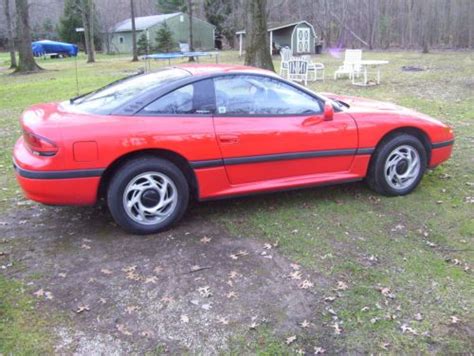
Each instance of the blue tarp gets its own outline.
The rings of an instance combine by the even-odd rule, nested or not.
[[[37,41],[32,43],[32,47],[33,55],[36,57],[42,56],[42,55],[51,53],[64,54],[70,56],[76,56],[78,52],[78,48],[76,45],[72,44],[54,41],[46,40]]]

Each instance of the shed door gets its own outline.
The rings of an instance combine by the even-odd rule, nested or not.
[[[309,53],[310,51],[310,29],[308,28],[297,28],[297,52],[300,53]]]

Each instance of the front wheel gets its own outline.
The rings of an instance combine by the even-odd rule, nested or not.
[[[159,232],[168,228],[182,217],[188,205],[189,197],[189,186],[181,170],[169,161],[153,157],[143,157],[127,163],[122,166],[112,178],[107,193],[107,201],[109,209],[115,221],[127,231],[137,234],[149,234]]]
[[[418,138],[407,134],[398,134],[381,143],[374,154],[369,169],[367,181],[371,188],[381,194],[389,196],[406,195],[415,189],[420,182],[423,176],[427,166],[427,154],[425,148]]]

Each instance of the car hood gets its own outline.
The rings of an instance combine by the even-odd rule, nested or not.
[[[360,117],[360,114],[372,114],[376,117],[381,114],[379,117],[385,117],[389,116],[403,118],[408,118],[417,119],[435,124],[440,124],[444,126],[442,122],[427,115],[416,111],[393,103],[364,98],[353,96],[347,96],[330,93],[322,94],[331,100],[342,101],[350,106],[345,111],[355,117]]]

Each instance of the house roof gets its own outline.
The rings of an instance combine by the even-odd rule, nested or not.
[[[175,13],[165,14],[149,16],[141,17],[135,17],[135,26],[137,31],[145,30],[151,27],[161,23],[166,20],[176,16],[182,14],[180,11]],[[127,32],[132,31],[131,17],[129,18],[116,24],[112,32]]]
[[[314,29],[312,25],[308,22],[304,20],[301,21],[299,21],[286,24],[279,25],[275,24],[269,24],[269,29],[268,27],[267,32],[272,32],[276,30],[279,30],[284,28],[293,27],[298,25],[304,23],[308,25],[312,28],[314,33]],[[236,35],[245,34],[246,32],[245,30],[241,30],[241,31],[236,32]]]

